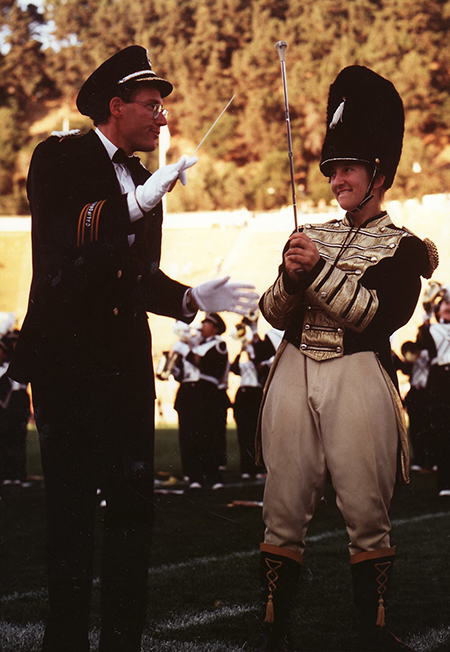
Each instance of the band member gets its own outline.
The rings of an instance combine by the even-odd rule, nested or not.
[[[192,444],[196,436],[196,418],[198,408],[196,398],[197,383],[200,373],[198,368],[188,361],[186,357],[194,347],[200,343],[201,334],[199,329],[193,329],[180,322],[176,322],[174,329],[180,339],[174,344],[168,356],[170,371],[166,378],[171,374],[179,384],[174,403],[174,408],[178,415],[178,434],[181,466],[184,479],[189,481],[195,470],[195,461],[191,453]]]
[[[229,370],[227,344],[221,336],[226,331],[226,325],[221,316],[213,311],[206,314],[202,322],[200,334],[200,342],[194,346],[186,356],[185,360],[197,370],[197,379],[191,397],[193,402],[194,414],[188,457],[189,476],[191,489],[198,489],[208,487],[215,490],[223,488],[223,479],[220,468],[222,460],[221,436],[223,432],[223,420],[224,402],[223,391],[220,387],[225,385]]]
[[[345,216],[320,225],[306,224],[288,238],[277,280],[261,297],[260,310],[272,327],[287,329],[269,375],[262,413],[261,431],[262,451],[267,473],[263,513],[265,532],[260,554],[265,607],[265,630],[262,650],[289,650],[288,621],[305,547],[305,536],[329,472],[350,539],[349,548],[355,603],[359,618],[359,650],[410,650],[385,627],[386,605],[395,550],[391,543],[389,509],[397,476],[408,482],[409,465],[406,435],[388,337],[411,318],[421,290],[421,275],[429,279],[438,261],[434,245],[395,225],[381,206],[385,191],[392,185],[402,149],[404,114],[402,102],[393,84],[363,66],[350,66],[341,71],[329,90],[327,128],[320,165]]]
[[[93,557],[96,492],[99,487],[106,502],[101,575],[101,652],[138,652],[145,619],[149,552],[153,518],[152,500],[154,423],[154,383],[147,311],[190,322],[198,309],[238,310],[250,297],[243,288],[222,278],[191,288],[166,276],[160,269],[162,217],[161,199],[177,179],[186,184],[186,170],[197,161],[183,157],[176,163],[159,168],[152,176],[132,153],[156,149],[161,126],[167,125],[167,113],[162,100],[172,92],[172,83],[155,74],[144,48],[132,45],[106,60],[84,83],[77,97],[78,110],[92,119],[96,128],[86,134],[54,135],[38,145],[32,157],[27,186],[32,218],[33,276],[28,310],[8,373],[16,382],[31,382],[35,417],[39,433],[47,500],[47,545],[50,611],[42,649],[48,652],[88,652],[88,629]]]
[[[437,484],[438,497],[448,499],[450,495],[450,384],[450,286],[444,286],[435,307],[436,322],[432,323],[428,320],[420,327],[417,340],[417,344],[428,353],[430,361],[429,374],[426,388],[429,398],[431,423],[432,431],[436,438]]]
[[[271,328],[262,341],[258,334],[258,314],[252,318],[244,317],[241,323],[236,326],[236,334],[242,341],[241,350],[236,357],[230,367],[230,371],[240,377],[240,382],[233,405],[233,411],[237,429],[237,435],[239,451],[241,478],[245,480],[255,477],[263,473],[263,468],[255,465],[255,437],[260,406],[263,394],[263,388],[269,372],[271,363],[282,336],[281,332]]]

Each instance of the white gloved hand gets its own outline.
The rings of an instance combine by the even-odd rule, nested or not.
[[[139,206],[144,212],[148,211],[158,203],[175,182],[179,179],[184,186],[187,184],[187,179],[186,170],[191,167],[198,161],[198,157],[192,157],[182,156],[176,163],[164,166],[158,169],[144,184],[137,187],[135,192],[137,201]]]
[[[230,276],[224,278],[211,280],[191,289],[192,296],[200,309],[207,312],[216,312],[227,311],[234,312],[241,315],[246,315],[251,310],[255,310],[257,306],[257,300],[259,296],[254,290],[254,285],[234,282],[229,282]]]

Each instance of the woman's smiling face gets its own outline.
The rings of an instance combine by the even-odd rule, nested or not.
[[[343,210],[350,211],[354,209],[364,198],[370,182],[369,175],[366,165],[352,161],[337,161],[332,163],[331,167],[330,182],[331,189],[334,196]]]

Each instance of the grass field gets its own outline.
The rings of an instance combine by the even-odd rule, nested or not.
[[[235,430],[228,430],[229,461],[224,490],[195,493],[185,491],[184,483],[174,480],[181,477],[176,430],[158,429],[156,447],[158,490],[183,492],[154,494],[157,516],[150,573],[149,616],[143,643],[143,652],[251,652],[256,649],[259,629],[258,548],[262,535],[261,507],[232,506],[234,501],[262,501],[263,482],[243,485],[239,477]],[[419,652],[442,652],[450,650],[449,565],[450,523],[449,502],[440,502],[436,496],[434,475],[414,475],[411,485],[397,490],[392,509],[393,541],[398,547],[395,586],[389,611],[396,633],[404,637]],[[0,608],[0,651],[5,652],[39,652],[46,612],[46,577],[44,565],[44,487],[42,483],[36,432],[30,428],[28,451],[28,473],[35,477],[30,488],[4,487],[0,504],[2,528],[0,533],[2,565]],[[350,573],[346,548],[348,541],[341,516],[335,505],[333,490],[328,486],[325,499],[320,505],[309,531],[308,544],[295,611],[294,631],[300,650],[311,652],[345,652],[355,649]],[[99,583],[97,579],[94,584],[92,610],[92,649],[96,650],[99,622]],[[101,536],[102,508],[98,509],[98,540]]]

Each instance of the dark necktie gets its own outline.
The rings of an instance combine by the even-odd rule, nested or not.
[[[136,186],[144,183],[148,176],[148,173],[145,168],[141,165],[139,157],[135,156],[128,157],[123,149],[119,147],[111,160],[115,163],[121,164],[127,167]]]

